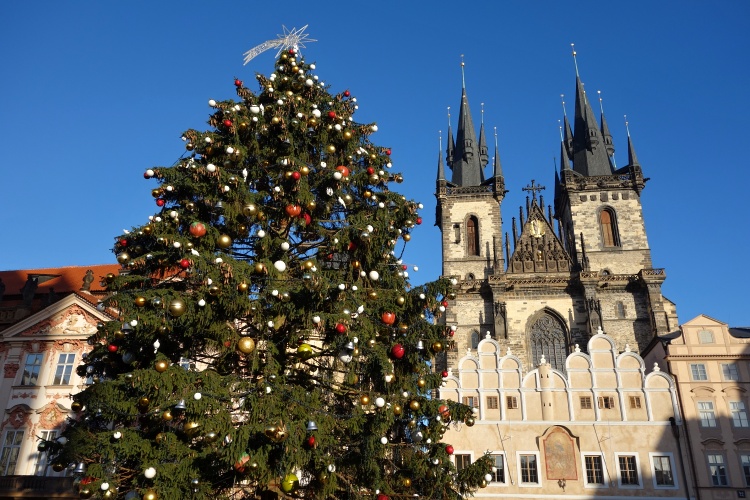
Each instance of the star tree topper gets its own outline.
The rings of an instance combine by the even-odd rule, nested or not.
[[[290,31],[283,25],[282,26],[284,33],[276,35],[280,38],[266,41],[261,44],[256,46],[244,53],[244,63],[245,65],[255,57],[265,51],[272,48],[278,48],[277,57],[285,50],[292,48],[298,51],[300,47],[305,48],[305,42],[314,42],[318,40],[309,38],[308,34],[304,33],[308,25],[306,25],[299,29],[292,28]]]

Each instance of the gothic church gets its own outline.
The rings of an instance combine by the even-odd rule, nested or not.
[[[614,146],[605,117],[596,118],[577,74],[574,126],[564,116],[560,170],[555,172],[553,204],[547,207],[534,180],[524,190],[528,192],[526,205],[511,218],[511,234],[503,233],[503,200],[506,189],[497,143],[490,177],[484,174],[489,161],[487,139],[483,123],[477,138],[464,83],[456,133],[449,128],[445,164],[441,153],[438,160],[436,224],[442,232],[443,275],[458,279],[457,295],[445,318],[447,325],[456,325],[452,345],[442,363],[449,367],[481,341],[489,337],[518,356],[529,370],[539,365],[542,359],[564,374],[566,357],[578,348],[585,350],[591,338],[602,328],[620,350],[642,351],[656,335],[664,334],[678,327],[675,305],[660,294],[665,270],[653,267],[641,204],[646,180],[628,135],[628,165],[616,169],[613,163]]]

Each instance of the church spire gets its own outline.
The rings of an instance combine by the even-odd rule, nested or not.
[[[502,178],[503,176],[502,168],[499,154],[498,139],[497,128],[495,127],[494,131],[495,145],[493,167],[493,178]]]
[[[488,149],[487,147],[484,129],[484,103],[481,103],[480,126],[479,144],[480,164],[482,169],[488,162]]]
[[[462,91],[457,134],[456,132],[455,150],[451,152],[451,144],[449,144],[448,162],[453,171],[452,182],[458,186],[478,186],[484,182],[483,167],[487,164],[486,145],[483,156],[481,144],[477,139],[466,94],[464,70],[464,63],[462,60],[461,64],[462,72]]]
[[[452,168],[454,151],[455,149],[455,145],[451,125],[451,120],[450,107],[448,107],[448,142],[446,154],[446,159],[448,166]]]
[[[630,134],[627,118],[625,114],[625,124],[627,133],[628,145],[628,166],[640,166],[638,161],[632,140]]]
[[[445,174],[443,161],[442,156],[442,136],[440,136],[439,141],[438,161],[437,182],[445,181]]]
[[[585,92],[584,87],[579,75],[576,61],[576,95],[573,142],[573,167],[576,172],[586,176],[600,176],[612,174],[612,169],[603,138]],[[575,60],[576,53],[574,49],[573,54]]]
[[[572,160],[573,156],[572,144],[573,142],[573,135],[571,127],[567,115],[565,105],[564,95],[561,93],[561,98],[564,118],[563,117],[564,127],[564,136],[561,129],[561,139],[563,142],[564,147],[567,154],[568,160]]]
[[[604,140],[605,147],[607,151],[608,156],[613,157],[615,150],[613,143],[611,134],[609,130],[603,109],[603,104],[601,95],[601,91],[597,91],[599,100],[601,117],[601,130]]]

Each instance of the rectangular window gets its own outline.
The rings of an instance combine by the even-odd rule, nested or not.
[[[706,369],[704,364],[700,363],[694,363],[690,365],[691,369],[692,379],[696,381],[707,381],[708,379]]]
[[[703,330],[698,333],[698,337],[700,345],[701,344],[710,344],[714,343],[714,337],[712,332],[708,330]]]
[[[533,454],[520,454],[520,464],[521,484],[538,484],[538,479],[537,456]]]
[[[465,405],[472,407],[478,407],[478,398],[475,396],[466,396],[462,397],[462,403]]]
[[[714,402],[697,402],[698,410],[701,423],[700,422],[701,427],[717,427],[717,425],[713,403]]]
[[[34,386],[38,385],[38,378],[43,358],[43,354],[39,353],[34,354],[28,354],[25,361],[24,370],[22,376],[21,385],[26,386]]]
[[[45,451],[40,451],[36,454],[35,469],[34,475],[39,476],[45,476],[53,471],[48,466],[48,453]],[[50,431],[41,431],[41,439],[46,441],[50,441],[54,440],[57,436],[57,431],[54,430]]]
[[[586,474],[586,485],[605,485],[604,481],[602,457],[599,455],[585,455],[584,459]]]
[[[746,486],[750,487],[750,454],[743,454],[740,456],[741,460],[741,464]]]
[[[518,407],[518,401],[516,396],[508,396],[507,395],[506,400],[507,409],[517,409]]]
[[[724,363],[721,365],[722,369],[722,373],[724,380],[729,381],[738,381],[739,379],[738,366],[734,363]]]
[[[633,409],[640,409],[641,407],[641,400],[640,396],[631,396],[629,397],[630,403],[630,408]]]
[[[74,352],[69,354],[60,354],[59,356],[53,385],[69,385],[74,363],[75,356]]]
[[[724,456],[720,454],[708,454],[707,458],[712,484],[714,486],[728,486],[728,479]]]
[[[492,473],[493,477],[492,482],[505,483],[505,457],[501,454],[496,455],[491,455],[494,460],[493,471]]]
[[[669,456],[661,456],[657,455],[652,457],[654,470],[654,480],[656,486],[667,487],[675,486],[675,482],[673,477],[671,461]]]
[[[581,396],[580,399],[580,405],[581,409],[592,409],[592,398],[589,396]]]
[[[744,402],[740,401],[730,401],[730,410],[732,417],[734,427],[748,427],[748,418]]]
[[[20,430],[6,432],[2,450],[0,453],[0,475],[5,476],[15,475],[18,458],[23,437],[24,431]]]
[[[621,483],[622,485],[635,486],[640,485],[637,468],[636,457],[632,455],[624,455],[618,457],[618,461],[620,474]]]
[[[616,406],[615,405],[614,397],[610,396],[602,396],[598,397],[598,407],[601,409],[612,409]]]
[[[490,409],[498,409],[499,407],[499,400],[498,396],[488,396],[487,399],[487,408]]]
[[[455,454],[455,465],[458,472],[469,466],[471,462],[471,458],[470,454]]]

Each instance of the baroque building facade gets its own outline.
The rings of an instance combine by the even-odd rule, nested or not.
[[[449,431],[446,435],[456,450],[455,463],[458,468],[489,451],[495,458],[497,468],[478,498],[551,498],[563,495],[579,498],[696,498],[675,382],[671,375],[642,357],[643,350],[678,327],[676,306],[660,293],[666,272],[652,263],[641,201],[646,181],[631,138],[627,137],[628,163],[622,168],[615,168],[613,139],[603,113],[597,121],[577,73],[574,123],[563,117],[560,169],[555,172],[553,203],[547,206],[535,179],[522,189],[528,192],[526,205],[510,217],[510,231],[503,234],[505,183],[497,142],[491,167],[483,122],[477,135],[463,84],[456,135],[450,128],[446,154],[438,156],[436,224],[442,233],[443,276],[455,278],[458,288],[443,318],[453,337],[437,366],[449,372],[439,396],[475,406],[477,417],[470,432]]]

